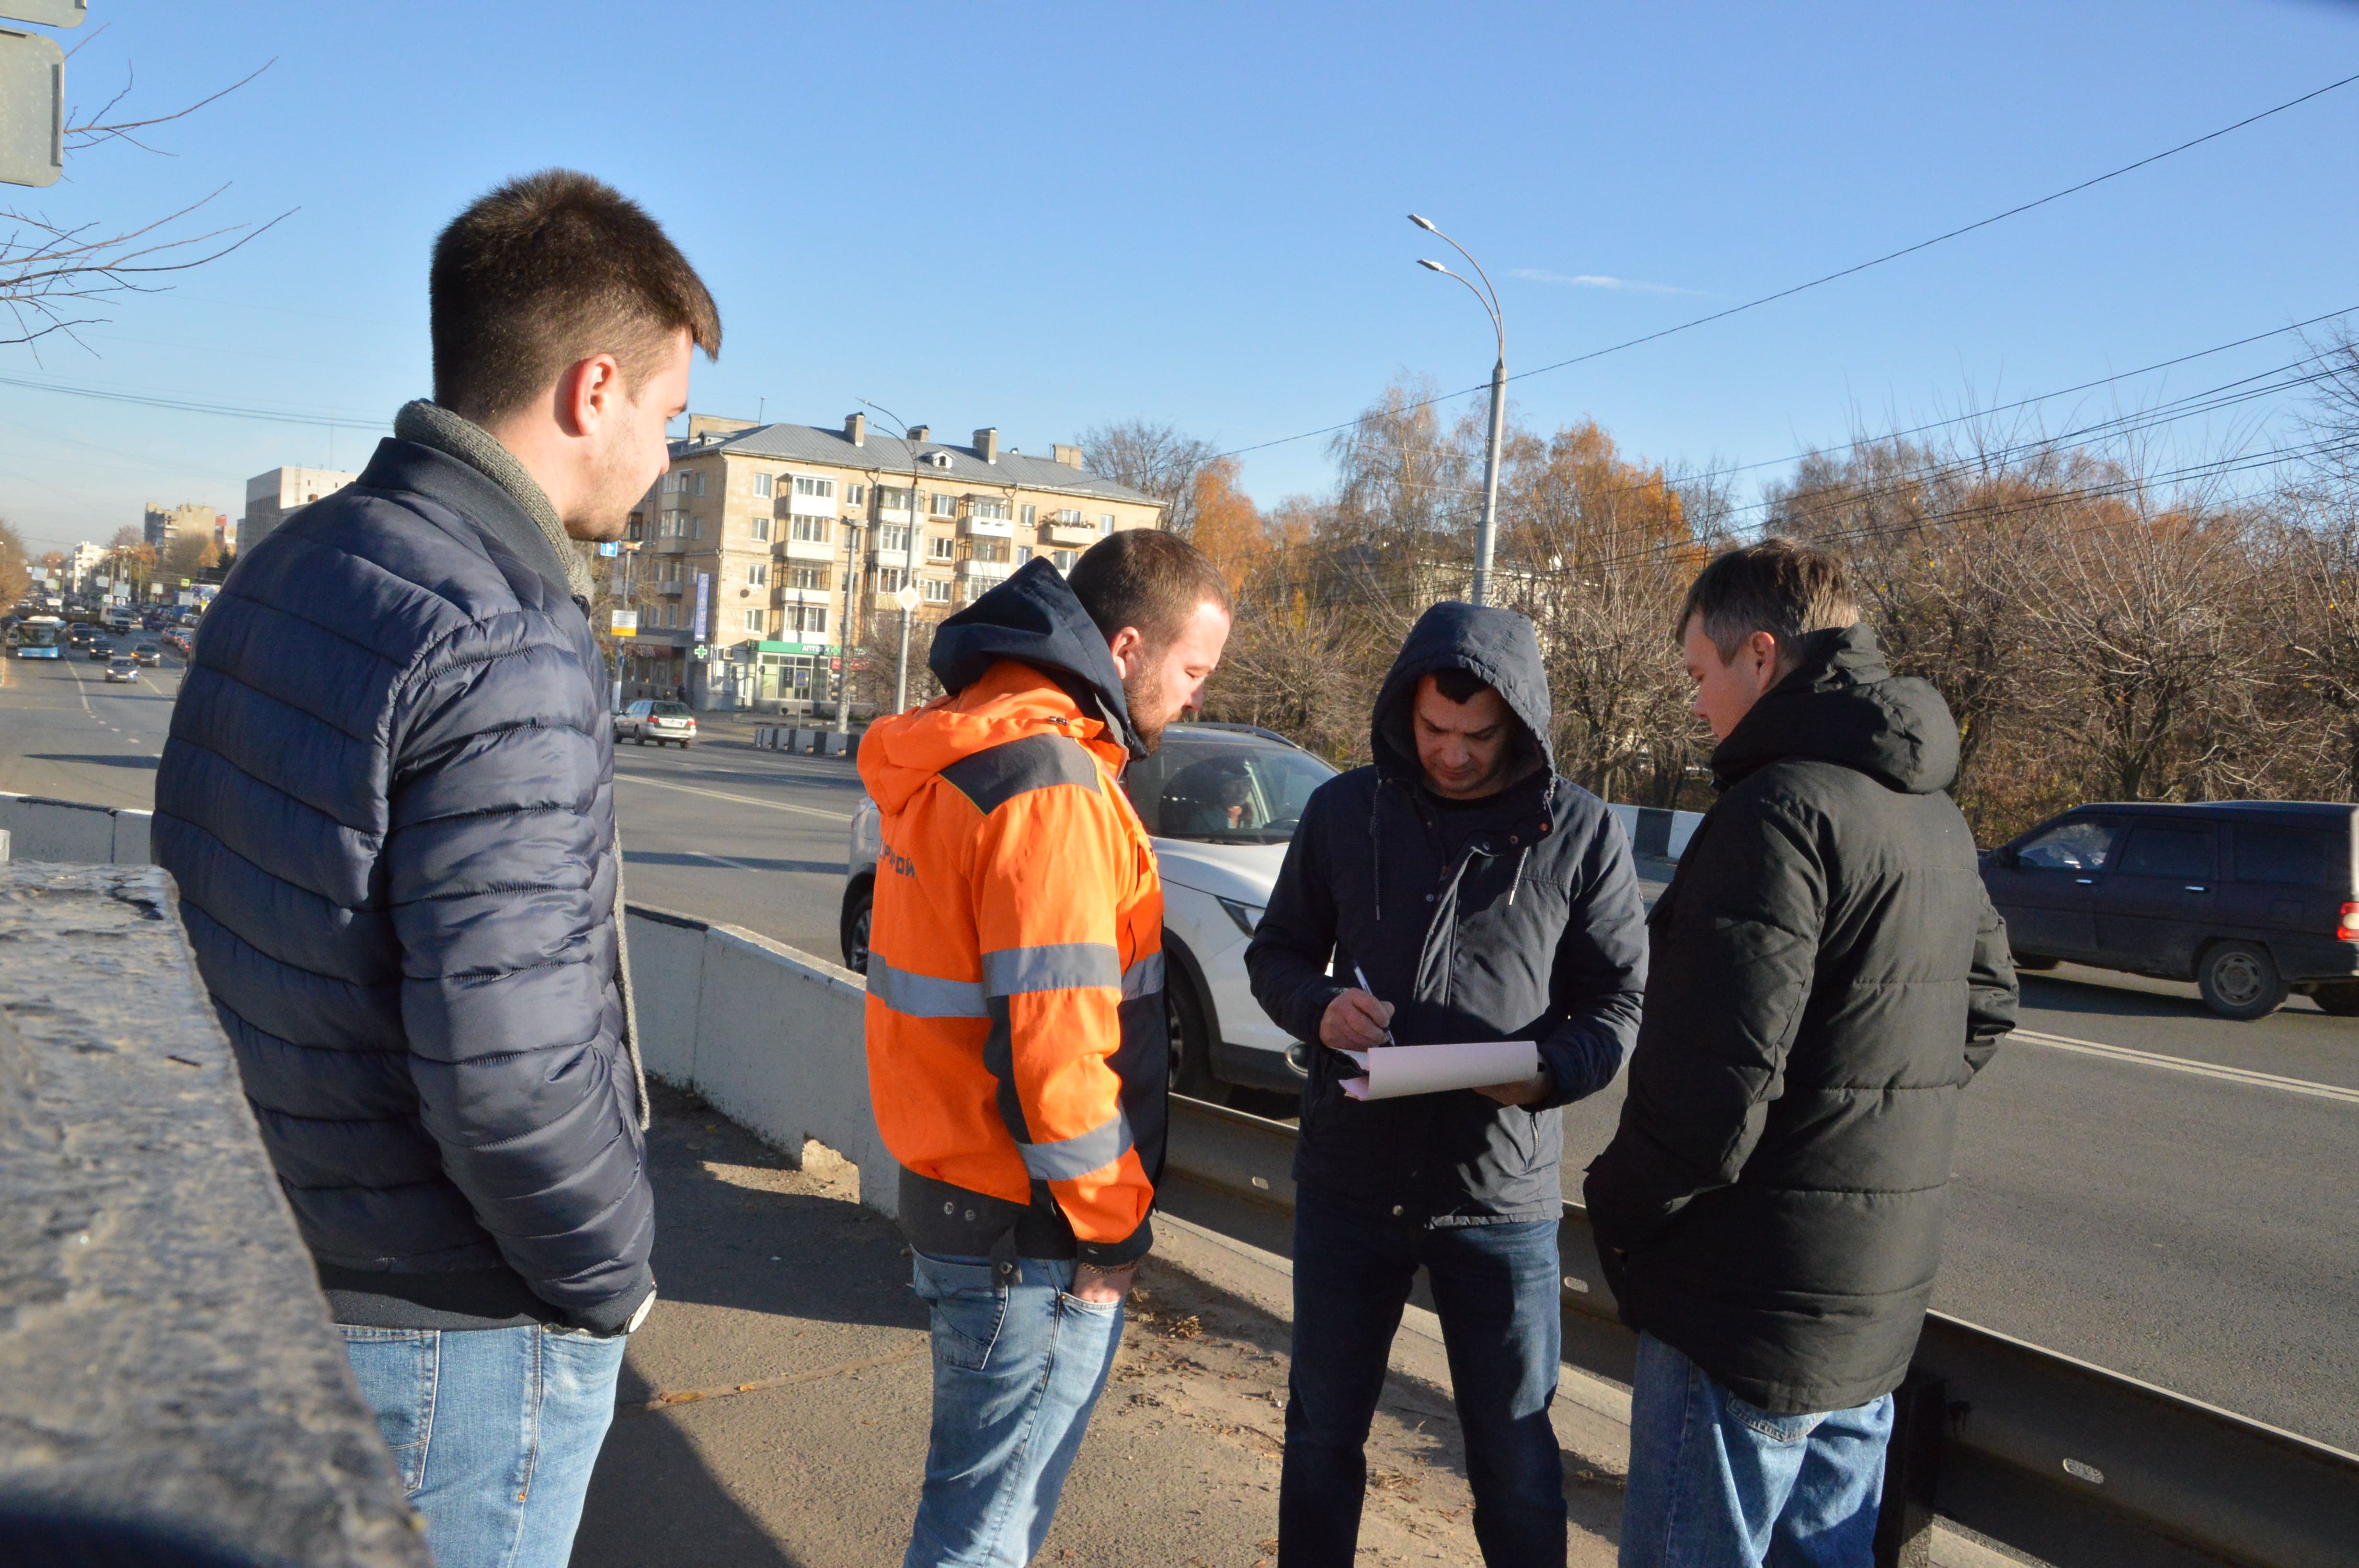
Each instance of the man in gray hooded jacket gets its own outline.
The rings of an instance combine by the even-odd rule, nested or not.
[[[1372,764],[1331,779],[1310,797],[1246,959],[1256,999],[1273,1019],[1312,1047],[1296,1167],[1295,1327],[1280,1507],[1280,1558],[1292,1568],[1352,1563],[1366,1475],[1363,1449],[1414,1272],[1426,1267],[1444,1332],[1467,1454],[1477,1539],[1491,1567],[1564,1563],[1566,1533],[1560,1457],[1548,1415],[1560,1359],[1556,1232],[1562,1204],[1560,1108],[1607,1085],[1636,1032],[1646,973],[1642,903],[1626,837],[1598,798],[1552,772],[1549,693],[1531,622],[1507,611],[1444,602],[1425,612],[1405,643],[1375,705]],[[1386,1043],[1407,1044],[1523,1038],[1536,1043],[1540,1068],[1530,1081],[1370,1103],[1347,1097],[1341,1083],[1359,1071],[1341,1052]]]

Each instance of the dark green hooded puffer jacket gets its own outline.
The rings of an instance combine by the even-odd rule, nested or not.
[[[1959,761],[1955,721],[1931,685],[1892,675],[1872,630],[1861,624],[1803,638],[1799,666],[1755,706],[1712,757],[1722,797],[1698,827],[1650,920],[1650,978],[1618,1134],[1588,1171],[1586,1195],[1595,1235],[1625,1320],[1682,1351],[1742,1399],[1775,1413],[1824,1411],[1863,1405],[1898,1386],[1912,1355],[1940,1261],[1959,1095],[2014,1022],[2017,990],[2002,925],[1984,892],[1972,831],[1948,794]]]

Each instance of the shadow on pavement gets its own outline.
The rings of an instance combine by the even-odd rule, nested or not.
[[[25,753],[26,759],[61,762],[141,769],[153,771],[158,768],[160,758],[154,756],[108,754]]]

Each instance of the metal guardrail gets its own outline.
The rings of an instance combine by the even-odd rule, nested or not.
[[[2344,1568],[2359,1560],[2359,1456],[1948,1315],[1930,1314],[1920,1338],[1895,1440],[1887,1507],[1896,1497],[1914,1505],[1878,1540],[1880,1563],[1924,1563],[1930,1510],[1998,1542],[2071,1568],[2170,1568],[2225,1563],[2243,1568]],[[1173,1096],[1169,1169],[1221,1195],[1289,1213],[1294,1206],[1293,1126]],[[1582,1206],[1566,1202],[1560,1236],[1566,1358],[1571,1366],[1627,1384],[1636,1336],[1620,1323]]]

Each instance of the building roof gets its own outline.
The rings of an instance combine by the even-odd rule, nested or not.
[[[717,451],[870,471],[884,481],[908,477],[915,465],[920,479],[998,487],[1015,486],[1156,506],[1162,503],[1114,481],[1049,459],[1002,449],[997,463],[988,462],[973,448],[928,440],[913,444],[870,429],[863,445],[855,446],[843,431],[782,423],[764,425],[731,434],[710,433],[699,440],[672,441],[669,451],[675,460]],[[947,469],[919,460],[939,453],[950,456]]]

